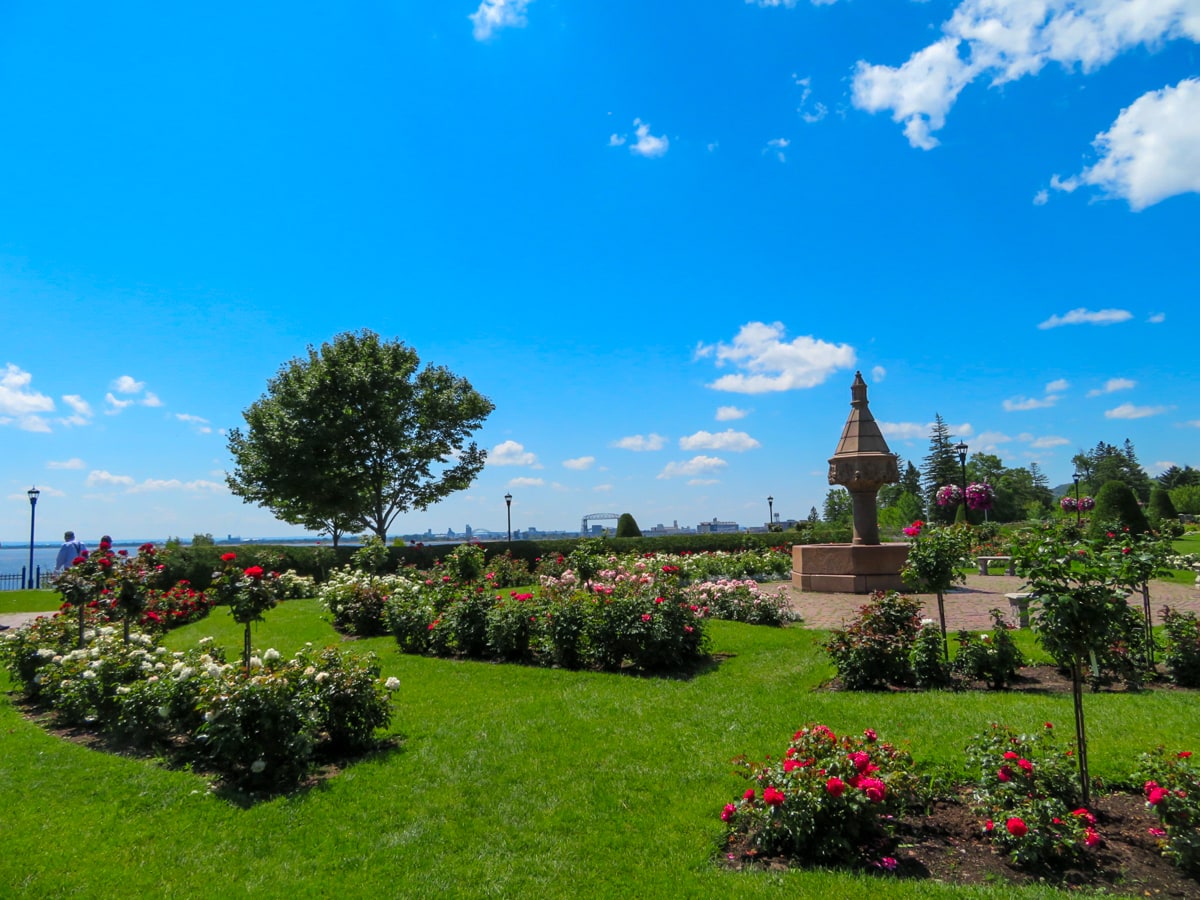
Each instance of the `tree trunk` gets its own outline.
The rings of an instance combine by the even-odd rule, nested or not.
[[[1146,656],[1147,662],[1150,666],[1154,666],[1154,650],[1153,623],[1151,605],[1148,582],[1144,581],[1142,585],[1143,608],[1145,631]]]
[[[1087,749],[1083,702],[1082,661],[1076,656],[1072,661],[1072,683],[1076,736],[1077,754],[1083,806],[1090,807],[1090,779],[1087,758]]]
[[[941,633],[943,640],[944,657],[947,662],[949,661],[948,641],[947,634],[943,592],[939,590],[936,594],[937,598],[940,626]]]
[[[251,622],[245,622],[243,656],[243,665],[247,676],[249,676],[251,651]]]

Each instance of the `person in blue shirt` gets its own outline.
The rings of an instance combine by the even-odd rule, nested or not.
[[[66,531],[64,535],[64,542],[57,554],[55,566],[56,570],[61,570],[70,567],[76,558],[88,555],[87,547],[80,541],[76,541],[74,531]]]

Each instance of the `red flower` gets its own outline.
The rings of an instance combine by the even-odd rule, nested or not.
[[[1028,828],[1021,818],[1017,817],[1011,817],[1006,822],[1006,830],[1013,836],[1019,838],[1024,836],[1028,833]]]
[[[736,813],[736,806],[733,804],[726,804],[722,812],[721,817],[722,821],[728,822]]]
[[[872,743],[877,740],[877,734],[874,729],[867,728],[869,729],[864,730],[864,736],[867,741]]]
[[[1007,751],[1003,754],[1003,758],[1007,760],[1014,760],[1019,759],[1019,755],[1013,751]]]
[[[103,568],[110,568],[112,564],[112,559],[106,556],[102,556],[98,561],[98,564]]]
[[[1147,792],[1147,802],[1152,806],[1156,806],[1169,795],[1169,791],[1156,785]]]
[[[998,770],[997,775],[998,779],[1002,782],[1008,782],[1012,780],[1013,772],[1006,764]]]
[[[236,560],[236,554],[232,552],[224,554],[220,557],[222,561],[227,563]]]
[[[829,794],[836,798],[841,797],[846,789],[846,784],[840,778],[833,776],[828,779],[826,783],[826,789]]]
[[[1182,751],[1177,754],[1177,758],[1184,759],[1191,757],[1192,753],[1191,751]]]
[[[651,620],[652,616],[648,613],[644,613],[641,618],[643,622],[647,622]]]
[[[1089,825],[1094,825],[1096,820],[1094,815],[1089,812],[1086,808],[1080,808],[1073,811],[1072,815],[1083,818]]]
[[[763,799],[766,804],[773,806],[779,806],[784,803],[785,797],[782,792],[771,786],[763,790]]]
[[[848,759],[852,762],[859,773],[865,772],[870,763],[869,755],[865,752],[861,751],[857,751],[848,755]]]
[[[1085,831],[1084,842],[1087,847],[1093,847],[1101,842],[1101,837],[1093,828],[1089,827]]]
[[[864,792],[870,801],[874,803],[882,802],[886,795],[886,786],[881,780],[873,778],[864,778],[860,781],[859,786]]]
[[[753,803],[756,797],[756,791],[752,788],[746,791],[743,796],[744,800]]]
[[[1032,774],[1034,766],[1028,759],[1019,759],[1017,765],[1027,774]]]
[[[259,566],[252,566],[244,569],[244,574],[249,577],[255,579],[261,579],[264,575],[264,570]]]

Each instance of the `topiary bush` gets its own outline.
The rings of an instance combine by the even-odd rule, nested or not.
[[[615,536],[618,538],[642,538],[642,533],[631,513],[622,513],[619,517]]]
[[[1102,486],[1096,497],[1095,507],[1090,516],[1087,536],[1091,539],[1103,538],[1107,532],[1127,530],[1136,535],[1149,531],[1149,525],[1134,493],[1125,483],[1111,480]]]

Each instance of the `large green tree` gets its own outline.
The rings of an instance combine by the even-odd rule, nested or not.
[[[267,392],[244,411],[245,431],[235,428],[229,434],[228,447],[236,466],[226,479],[232,491],[246,501],[265,506],[282,520],[337,537],[351,529],[365,528],[386,542],[388,527],[401,512],[425,508],[449,494],[467,488],[485,464],[486,453],[468,439],[495,407],[463,378],[440,366],[421,367],[417,352],[399,340],[385,341],[372,331],[345,332],[285,364],[268,383]]]
[[[960,485],[961,479],[960,464],[948,426],[939,414],[935,414],[935,420],[930,437],[930,448],[921,468],[921,476],[929,518],[944,522],[953,521],[955,508],[938,507],[936,503],[936,494],[939,488],[947,484]]]
[[[1091,451],[1082,451],[1074,456],[1072,461],[1081,477],[1082,488],[1094,496],[1103,485],[1111,481],[1120,481],[1127,485],[1141,502],[1148,502],[1151,484],[1150,479],[1139,463],[1132,441],[1126,439],[1122,448],[1100,441]]]

